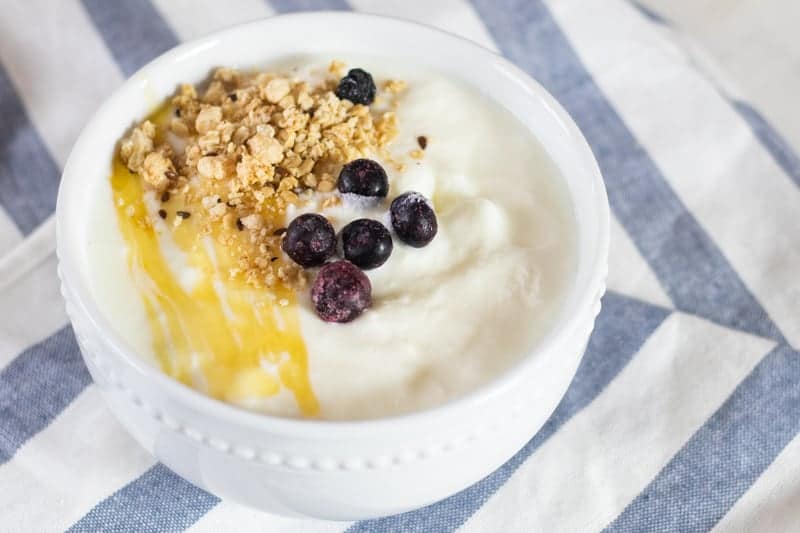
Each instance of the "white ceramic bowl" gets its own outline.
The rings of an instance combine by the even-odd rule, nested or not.
[[[143,68],[114,93],[84,129],[66,165],[60,187],[57,212],[59,270],[68,311],[87,366],[116,416],[141,445],[179,475],[221,497],[274,513],[334,519],[358,519],[398,513],[439,500],[469,486],[499,467],[526,443],[552,413],[575,373],[599,308],[606,274],[609,227],[607,200],[601,176],[588,145],[569,116],[543,88],[506,60],[466,40],[410,22],[349,13],[311,13],[276,17],[232,28],[174,48]],[[203,80],[215,66],[250,67],[288,56],[364,54],[406,59],[459,78],[489,94],[503,96],[499,103],[512,111],[541,142],[566,178],[578,223],[578,267],[561,314],[542,342],[510,371],[480,390],[434,409],[400,417],[356,422],[332,422],[283,419],[253,413],[213,400],[174,381],[144,361],[117,336],[91,296],[84,243],[90,221],[85,204],[87,183],[107,179],[115,143],[132,123],[144,117],[181,82]]]

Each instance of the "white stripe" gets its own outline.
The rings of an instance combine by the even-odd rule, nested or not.
[[[439,0],[435,2],[428,0],[351,0],[350,3],[356,10],[369,13],[392,16],[411,20],[442,29],[471,40],[493,51],[497,51],[496,45],[477,14],[469,3],[464,0]]]
[[[749,127],[708,80],[695,69],[684,53],[625,2],[611,0],[603,3],[565,0],[551,3],[553,13],[602,90],[668,179],[677,194],[712,238],[791,343],[800,347],[800,287],[797,283],[797,272],[800,265],[800,225],[797,221],[797,211],[800,204],[800,188],[787,177],[753,135]]]
[[[523,464],[508,481],[464,526],[464,531],[597,531],[613,520],[668,462],[671,458],[721,404],[773,345],[770,341],[728,329],[689,315],[674,312],[649,338],[635,357],[593,402],[569,421]]]
[[[0,500],[2,504],[2,523],[12,525],[20,531],[63,531],[92,508],[95,504],[108,496],[148,469],[154,461],[123,429],[110,413],[95,386],[89,386],[50,425],[20,448],[10,462],[0,466]]]
[[[647,302],[669,308],[675,307],[669,297],[664,291],[648,264],[641,256],[630,238],[613,215],[610,224],[611,232],[609,258],[609,268],[607,284],[609,289]]]
[[[22,351],[48,337],[66,325],[68,321],[59,289],[55,257],[52,253],[23,276],[0,291],[0,366],[1,370]]]
[[[2,261],[6,254],[22,241],[22,235],[17,227],[2,207],[0,207],[0,261]],[[2,283],[2,275],[0,275],[0,283]]]
[[[55,250],[55,218],[51,215],[24,240],[17,246],[9,250],[7,254],[0,257],[0,291],[13,284],[36,266],[45,261]]]
[[[690,2],[666,2],[662,0],[639,0],[641,4],[648,5],[671,21],[672,38],[681,39],[681,44],[693,48],[692,52],[699,50],[717,65],[713,68],[725,78],[735,79],[747,96],[747,100],[766,115],[767,119],[796,147],[800,147],[800,108],[796,104],[796,95],[800,93],[800,78],[796,75],[800,67],[800,49],[796,45],[796,23],[800,18],[800,2],[750,0],[710,0]],[[704,71],[707,63],[700,57]]]
[[[278,533],[338,533],[346,530],[352,524],[345,522],[333,522],[304,519],[294,519],[260,512],[223,501],[217,505],[186,531],[193,533],[215,533],[234,530],[242,531]]]
[[[27,0],[23,2],[3,2],[3,14],[0,18],[0,57],[17,89],[30,118],[58,165],[62,167],[79,132],[89,117],[99,105],[123,80],[120,72],[81,5],[76,1]]]
[[[269,16],[273,13],[264,0],[239,0],[223,2],[216,0],[153,0],[153,4],[180,38],[184,41],[200,37],[219,29],[239,23],[250,21]]]
[[[800,485],[798,481],[798,465],[800,465],[800,436],[796,436],[784,449],[770,466],[757,480],[714,528],[714,532],[742,532],[767,531],[773,533],[796,533],[798,529],[798,502],[800,502]]]

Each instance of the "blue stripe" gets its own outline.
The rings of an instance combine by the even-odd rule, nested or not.
[[[493,494],[502,486],[518,467],[565,423],[594,399],[614,378],[639,350],[644,342],[669,314],[667,310],[614,293],[607,293],[603,300],[603,308],[598,318],[586,352],[569,389],[551,417],[533,439],[509,461],[482,481],[447,499],[420,510],[381,519],[358,522],[348,529],[348,533],[386,533],[398,531],[452,531],[464,523]]]
[[[123,2],[110,2],[102,0],[81,0],[86,10],[124,74],[130,76],[149,61],[178,44],[178,39],[149,0],[127,0]]]
[[[58,414],[62,412],[91,381],[80,355],[71,327],[66,327],[47,339],[23,352],[0,372],[0,439],[0,464],[7,462],[25,442],[48,425]]]
[[[5,70],[0,65],[0,119],[3,123],[0,127],[0,204],[23,234],[28,234],[41,222],[54,211],[60,174],[57,166],[29,119],[22,103]]]
[[[643,4],[636,0],[630,0],[630,3],[643,15],[648,19],[653,22],[663,25],[668,26],[670,25],[669,21],[659,14]]]
[[[303,11],[338,10],[348,10],[349,6],[345,0],[270,0],[269,2],[277,13],[285,13]]]
[[[197,488],[159,463],[130,483],[100,503],[71,527],[68,531],[72,533],[84,532],[89,533],[100,531],[107,533],[115,532],[160,533],[183,531],[193,524],[219,502],[218,498]],[[235,531],[235,525],[231,523],[231,528]]]
[[[540,1],[513,0],[501,10],[490,0],[475,0],[474,5],[505,55],[530,73],[555,95],[575,120],[591,145],[604,176],[612,209],[678,309],[703,317],[723,325],[781,341],[783,337],[766,313],[734,271],[718,248],[675,194],[658,168],[602,93],[545,6]]]
[[[800,187],[800,159],[789,144],[766,120],[759,112],[748,103],[738,100],[730,100],[733,107],[748,124],[756,137],[770,154],[778,165],[796,184]]]
[[[608,528],[608,532],[671,531],[706,531],[712,528],[773,461],[780,452],[800,430],[800,353],[784,345],[774,349],[737,388],[722,406],[686,444],[647,487]]]

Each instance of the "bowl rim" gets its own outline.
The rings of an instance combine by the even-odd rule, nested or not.
[[[468,412],[514,385],[522,376],[526,367],[532,365],[537,355],[548,351],[566,335],[573,333],[583,318],[584,310],[596,304],[604,291],[610,234],[610,214],[605,186],[595,158],[585,138],[571,117],[548,91],[524,71],[502,56],[466,38],[451,32],[402,18],[354,12],[328,11],[315,11],[277,15],[231,26],[180,44],[163,53],[136,71],[106,99],[84,126],[71,151],[62,173],[56,209],[56,221],[58,269],[63,285],[69,287],[72,301],[94,330],[101,332],[108,352],[138,374],[146,378],[176,401],[211,417],[258,430],[299,435],[315,435],[322,431],[328,437],[344,436],[414,424],[436,422],[457,412]],[[289,19],[308,20],[322,17],[364,21],[377,21],[397,25],[398,29],[447,38],[470,53],[474,62],[493,63],[545,103],[575,141],[575,150],[581,152],[590,165],[586,174],[593,182],[598,218],[598,243],[591,259],[591,274],[572,306],[567,310],[568,296],[557,320],[525,355],[496,377],[463,395],[452,398],[441,404],[422,410],[370,419],[338,420],[291,418],[252,411],[208,396],[171,378],[139,355],[115,330],[94,301],[74,254],[65,249],[63,234],[70,224],[65,218],[69,208],[65,206],[64,191],[77,178],[75,154],[83,150],[100,117],[111,112],[121,95],[140,86],[143,74],[157,65],[187,58],[249,28],[280,23]],[[569,291],[578,292],[574,285]]]

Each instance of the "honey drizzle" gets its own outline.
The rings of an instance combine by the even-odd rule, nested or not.
[[[166,259],[147,210],[141,179],[131,174],[120,161],[115,160],[111,180],[112,190],[122,236],[128,247],[128,267],[142,294],[146,315],[152,331],[154,352],[165,373],[186,384],[204,390],[213,397],[231,402],[277,395],[284,387],[292,393],[301,413],[306,416],[315,416],[319,411],[319,405],[310,385],[307,351],[301,332],[295,292],[279,284],[272,288],[256,290],[240,280],[230,279],[224,274],[236,261],[213,233],[205,237],[190,217],[170,232],[175,243],[186,256],[189,264],[202,274],[189,291],[182,287]],[[225,289],[222,297],[216,292],[215,283]],[[210,244],[213,250],[213,258],[206,247]]]

